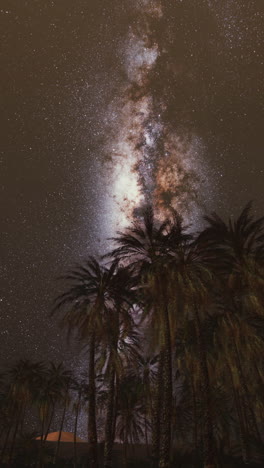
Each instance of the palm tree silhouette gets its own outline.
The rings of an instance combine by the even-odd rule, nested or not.
[[[104,468],[111,468],[112,464],[112,452],[114,439],[116,415],[115,414],[115,395],[118,391],[118,387],[117,383],[124,368],[135,356],[135,352],[138,347],[137,335],[134,331],[134,322],[132,313],[134,304],[136,299],[135,290],[135,280],[131,275],[130,271],[126,268],[118,266],[118,262],[114,262],[115,271],[111,279],[111,292],[114,303],[114,307],[111,311],[109,308],[107,329],[105,339],[107,346],[107,370],[106,374],[108,378],[108,397],[106,407],[105,439],[104,450]]]
[[[212,258],[212,267],[221,275],[223,292],[219,307],[222,312],[222,333],[219,333],[220,345],[225,349],[227,364],[231,378],[238,417],[240,422],[240,430],[244,461],[248,461],[250,455],[249,440],[245,433],[247,424],[255,435],[257,439],[261,440],[260,433],[245,375],[247,364],[251,365],[251,358],[257,345],[256,329],[249,324],[255,322],[249,318],[256,316],[260,318],[263,317],[263,296],[262,292],[263,284],[264,234],[264,217],[255,219],[251,212],[253,203],[249,202],[236,220],[229,219],[227,223],[214,213],[210,216],[205,217],[208,225],[200,235],[200,239],[206,247],[208,254],[208,258]],[[235,382],[238,378],[241,390],[235,388]],[[245,358],[242,366],[241,356]]]
[[[73,383],[73,379],[72,372],[64,368],[63,364],[61,363],[57,366],[51,363],[48,378],[51,384],[53,384],[56,390],[57,403],[62,403],[63,409],[59,431],[59,434],[53,462],[55,465],[59,454],[61,438],[66,412],[70,404],[70,389]],[[54,409],[54,403],[53,406]]]
[[[71,372],[66,369],[62,363],[56,364],[50,361],[45,374],[45,380],[47,387],[47,393],[49,394],[50,406],[50,414],[47,423],[44,439],[46,441],[53,419],[56,407],[56,406],[60,401],[62,399],[68,384],[68,381],[71,377]]]
[[[12,367],[7,371],[6,376],[9,380],[9,388],[7,398],[7,404],[9,407],[11,418],[11,424],[7,431],[6,440],[2,450],[1,458],[3,458],[12,429],[12,422],[14,425],[13,436],[11,442],[9,456],[9,463],[11,463],[13,455],[16,440],[19,429],[22,430],[27,407],[31,406],[34,399],[35,393],[43,376],[44,368],[43,363],[39,362],[35,363],[25,359],[21,359]]]
[[[159,349],[159,383],[163,377],[163,387],[158,385],[155,398],[153,438],[153,458],[163,467],[169,467],[171,438],[171,413],[172,391],[171,332],[171,325],[169,313],[169,286],[168,256],[172,244],[177,245],[187,241],[189,237],[186,233],[179,215],[173,211],[170,217],[160,224],[155,220],[152,206],[147,206],[144,212],[142,221],[134,221],[125,232],[119,232],[117,237],[113,238],[117,246],[109,255],[128,265],[133,274],[137,276],[139,284],[138,290],[141,294],[144,311],[143,318],[149,316],[149,326],[156,330]],[[159,395],[163,389],[163,398]]]
[[[87,262],[73,269],[63,277],[70,284],[66,291],[55,300],[54,312],[59,309],[64,308],[64,316],[63,323],[66,324],[70,334],[73,330],[77,330],[80,338],[88,343],[89,347],[89,369],[88,373],[89,383],[88,422],[88,438],[90,458],[90,464],[92,468],[97,468],[98,464],[97,447],[96,404],[95,365],[95,359],[96,345],[104,343],[106,347],[109,345],[109,326],[115,310],[116,302],[116,287],[113,279],[116,273],[117,266],[117,262],[113,262],[110,268],[100,265],[96,258],[90,257]],[[111,330],[110,335],[114,335]]]

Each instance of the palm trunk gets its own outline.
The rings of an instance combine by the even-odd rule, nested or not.
[[[98,468],[97,442],[97,438],[96,415],[96,397],[95,374],[95,337],[94,332],[91,336],[90,343],[89,369],[89,393],[88,416],[88,435],[89,457],[89,468]]]
[[[21,434],[23,432],[23,428],[25,420],[26,410],[27,408],[25,404],[23,411],[22,418],[21,416],[20,430]]]
[[[159,462],[160,440],[160,425],[162,396],[163,384],[163,376],[164,354],[161,350],[159,357],[158,367],[157,382],[156,388],[154,394],[153,409],[152,432],[152,450],[153,468],[157,467]]]
[[[53,403],[50,417],[49,422],[47,426],[47,427],[44,439],[44,443],[46,442],[50,429],[51,425],[54,415],[55,408],[55,404]]]
[[[113,435],[112,431],[113,425],[113,414],[114,406],[115,384],[115,371],[113,365],[110,372],[110,381],[108,395],[108,399],[106,411],[105,437],[104,452],[104,468],[112,468],[112,459],[113,439]]]
[[[12,466],[12,460],[15,444],[16,439],[20,422],[21,422],[21,416],[23,412],[23,408],[22,408],[18,411],[18,415],[14,431],[12,441],[10,450],[9,455],[9,466]]]
[[[78,400],[76,410],[75,420],[74,429],[74,468],[77,468],[77,435],[78,419],[80,408],[82,391],[80,389],[78,396]]]
[[[127,454],[128,448],[128,429],[127,424],[126,422],[125,431],[123,445],[123,464],[124,468],[128,467],[127,466],[128,458]]]
[[[193,377],[193,371],[194,373],[193,366],[191,368],[191,377],[190,375],[191,385],[192,396],[193,410],[194,427],[193,434],[193,439],[195,450],[196,456],[198,456],[198,424],[197,405],[197,401],[196,394],[195,385]]]
[[[213,409],[212,402],[211,392],[210,381],[207,363],[206,349],[203,336],[202,327],[197,306],[194,306],[195,324],[199,353],[200,369],[202,381],[201,384],[202,390],[201,395],[203,403],[204,412],[204,416],[205,424],[204,422],[203,441],[203,448],[204,468],[216,468],[215,458],[216,460],[215,452],[215,448],[213,431],[212,410]]]
[[[115,439],[116,429],[116,425],[118,409],[118,401],[119,383],[119,379],[116,373],[115,386],[114,405],[113,412],[113,416],[112,435],[112,441],[114,445]]]
[[[42,468],[43,464],[43,458],[44,440],[44,430],[46,419],[46,415],[45,402],[44,404],[43,415],[42,419],[41,430],[40,446],[39,459],[39,467]]]
[[[118,307],[114,314],[111,318],[114,324],[112,331],[111,345],[110,352],[110,373],[107,405],[106,412],[105,434],[104,451],[104,468],[112,468],[112,462],[113,442],[114,444],[113,435],[113,429],[114,419],[116,416],[114,412],[115,400],[115,385],[116,373],[114,365],[114,359],[117,352],[119,331],[119,307]]]
[[[145,429],[145,441],[147,452],[148,457],[149,455],[149,448],[148,435],[147,418],[147,404],[145,403],[146,406],[145,407],[144,425],[145,426],[144,431]]]
[[[63,413],[60,426],[59,434],[57,443],[56,450],[53,462],[53,464],[56,464],[58,458],[60,446],[62,432],[64,424],[66,412],[68,400],[68,387],[66,393],[65,397],[65,401],[64,406]]]
[[[160,447],[159,468],[169,468],[170,464],[171,446],[171,429],[172,407],[172,370],[171,347],[170,325],[169,322],[168,308],[166,307],[164,311],[164,336],[165,340],[164,347],[164,355],[163,378],[164,376],[163,385],[163,401],[161,419],[161,442]]]

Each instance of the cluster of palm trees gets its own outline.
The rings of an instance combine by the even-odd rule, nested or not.
[[[88,439],[90,446],[90,467],[98,467],[97,446],[97,391],[96,378],[99,359],[107,393],[105,405],[104,468],[112,467],[112,450],[118,425],[122,424],[121,436],[125,450],[129,442],[143,441],[150,446],[153,466],[166,468],[170,466],[173,449],[183,435],[181,429],[188,422],[184,437],[197,453],[202,452],[204,467],[211,468],[216,466],[217,450],[219,443],[230,445],[239,439],[245,463],[252,457],[252,445],[263,441],[263,361],[259,359],[263,351],[264,297],[263,292],[264,218],[254,219],[249,203],[237,220],[226,223],[215,214],[205,218],[206,225],[202,231],[194,235],[184,225],[179,213],[173,212],[162,222],[155,219],[152,207],[147,207],[141,219],[134,220],[131,225],[112,240],[115,248],[99,262],[93,258],[71,270],[65,277],[65,292],[57,298],[54,310],[62,309],[64,322],[70,331],[77,332],[88,346],[89,384]],[[132,376],[138,380],[138,391],[131,383]],[[119,409],[124,404],[123,419],[118,419]],[[135,420],[136,414],[140,422],[139,426]],[[122,386],[127,389],[122,396]]]
[[[21,359],[3,373],[0,390],[0,403],[1,457],[1,466],[11,466],[14,461],[16,447],[24,446],[29,442],[34,441],[39,434],[39,448],[38,452],[39,466],[43,466],[46,441],[51,428],[56,418],[59,422],[58,440],[53,460],[56,465],[59,453],[62,432],[65,421],[66,411],[70,409],[74,412],[75,426],[74,435],[75,447],[77,436],[77,423],[80,410],[80,396],[87,394],[87,384],[82,381],[74,379],[72,372],[68,370],[61,364],[38,362]],[[28,423],[36,419],[36,430],[32,432],[28,431]],[[29,449],[33,450],[34,446],[30,444]],[[58,411],[60,411],[60,420],[58,420]]]
[[[195,463],[200,460],[205,468],[216,468],[219,453],[237,451],[245,463],[249,462],[263,445],[264,425],[264,367],[262,358],[264,349],[264,270],[264,218],[254,219],[249,203],[237,219],[226,223],[215,214],[205,218],[205,226],[201,232],[193,233],[184,225],[180,216],[174,211],[163,221],[156,220],[152,207],[146,208],[142,217],[134,220],[128,228],[111,240],[114,249],[99,260],[89,256],[87,261],[71,269],[63,278],[64,292],[56,298],[53,314],[61,313],[62,321],[74,338],[82,339],[87,347],[88,380],[81,385],[85,390],[88,417],[89,468],[98,468],[98,442],[104,440],[103,467],[113,467],[113,445],[115,441],[122,442],[124,467],[128,462],[127,451],[132,444],[143,443],[153,468],[169,468],[177,451],[184,450],[192,452]],[[46,404],[45,385],[42,404],[40,395],[36,395],[42,420],[41,439],[44,444],[55,409],[55,403]],[[19,405],[9,407],[17,419],[13,436],[15,441],[17,427],[21,426],[29,396],[29,389],[24,385]],[[83,390],[78,390],[74,408],[77,418],[80,411]],[[65,409],[71,385],[65,374],[64,393]],[[17,392],[14,384],[10,391]]]

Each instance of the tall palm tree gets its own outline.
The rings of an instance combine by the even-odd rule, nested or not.
[[[160,412],[157,407],[154,411],[156,415],[154,432],[162,434],[159,448],[159,437],[155,437],[153,451],[155,459],[160,458],[159,463],[160,468],[169,466],[170,454],[171,430],[172,373],[171,350],[171,327],[169,309],[168,280],[167,257],[171,243],[179,244],[190,237],[185,232],[181,219],[176,212],[172,212],[172,216],[160,224],[155,220],[152,207],[148,206],[144,212],[142,220],[134,221],[125,232],[119,232],[117,237],[113,239],[117,246],[109,255],[127,264],[131,270],[139,279],[139,291],[142,297],[142,304],[145,310],[144,317],[149,316],[151,325],[157,332],[157,337],[159,353],[159,369],[163,376],[163,388],[157,388],[157,394],[163,389],[163,398],[157,396],[155,402],[164,401]],[[158,427],[162,426],[161,433]]]
[[[190,238],[180,243],[175,243],[173,237],[168,254],[167,266],[170,280],[168,280],[170,301],[170,306],[174,311],[172,327],[186,326],[186,321],[192,321],[194,326],[197,343],[197,350],[199,365],[199,369],[201,384],[201,394],[202,398],[204,419],[203,432],[204,454],[204,467],[211,468],[215,467],[215,446],[213,436],[212,401],[212,394],[208,364],[208,347],[205,337],[207,318],[213,299],[211,292],[213,288],[217,286],[217,281],[211,270],[207,252],[202,243],[195,239],[193,242]]]
[[[64,367],[63,363],[56,364],[50,361],[46,371],[45,380],[47,384],[47,390],[50,397],[50,415],[47,421],[45,434],[44,441],[46,441],[53,419],[55,411],[57,405],[63,397],[63,395],[71,378],[71,372]]]
[[[114,411],[115,407],[115,395],[118,391],[117,384],[125,366],[134,358],[138,345],[137,335],[134,330],[134,321],[132,313],[135,300],[135,280],[131,275],[128,268],[120,267],[116,269],[111,282],[111,291],[114,302],[114,309],[108,313],[108,335],[107,346],[108,358],[106,375],[108,376],[108,397],[106,407],[105,439],[104,448],[104,468],[111,468],[112,464],[112,453],[114,438],[116,416]]]
[[[251,212],[252,204],[248,203],[236,220],[230,219],[227,223],[214,213],[206,218],[207,226],[200,235],[200,239],[206,247],[208,254],[213,260],[212,265],[221,276],[223,293],[220,306],[222,313],[222,324],[226,332],[219,335],[228,355],[230,373],[233,381],[238,379],[240,387],[236,392],[237,412],[241,423],[242,439],[244,443],[244,458],[246,462],[249,455],[248,439],[244,433],[245,420],[259,439],[260,435],[256,416],[253,409],[253,404],[247,384],[245,375],[245,371],[251,367],[252,357],[254,353],[254,348],[259,350],[260,343],[255,330],[249,328],[250,317],[258,316],[263,318],[264,307],[263,296],[264,226],[264,217],[255,219]],[[243,367],[241,358],[244,354],[245,359]],[[219,252],[216,257],[213,252]],[[225,344],[222,340],[225,335]]]
[[[49,367],[45,366],[45,370],[39,383],[38,387],[35,392],[34,397],[33,404],[37,407],[40,421],[41,425],[40,438],[39,465],[42,468],[44,461],[44,450],[46,441],[54,415],[55,411],[55,407],[59,401],[61,397],[61,391],[62,393],[61,384],[60,373],[62,369],[62,365],[57,366],[50,363]]]
[[[115,262],[108,268],[99,264],[95,258],[90,257],[87,262],[73,269],[62,278],[70,284],[65,292],[56,298],[54,312],[62,308],[64,309],[64,316],[63,323],[66,324],[70,334],[73,330],[77,330],[80,338],[88,343],[89,347],[89,369],[88,373],[89,383],[88,422],[88,436],[90,464],[91,468],[97,468],[98,464],[97,447],[96,404],[95,365],[95,361],[96,343],[102,343],[109,344],[109,336],[108,329],[110,320],[108,316],[112,316],[115,309],[115,300],[112,283],[117,267],[117,262]]]
[[[71,371],[64,368],[62,364],[57,365],[59,366],[51,366],[51,378],[53,378],[54,384],[57,388],[58,394],[57,402],[63,404],[63,409],[59,431],[59,434],[53,462],[55,465],[59,454],[59,452],[62,432],[65,420],[66,412],[70,404],[70,390],[73,383],[73,377]]]

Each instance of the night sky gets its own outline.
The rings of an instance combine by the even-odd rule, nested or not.
[[[67,365],[83,367],[74,346],[69,347],[55,320],[48,317],[52,300],[61,289],[56,277],[88,255],[107,251],[107,239],[147,202],[152,202],[162,217],[172,205],[180,210],[187,221],[199,227],[198,217],[204,212],[214,210],[225,216],[236,215],[250,198],[255,200],[254,208],[259,215],[264,213],[263,193],[264,167],[262,152],[263,143],[263,30],[264,5],[262,0],[27,0],[0,0],[1,52],[1,92],[2,106],[0,170],[1,205],[1,276],[0,307],[1,361],[7,363],[21,357],[38,359],[65,360]]]

